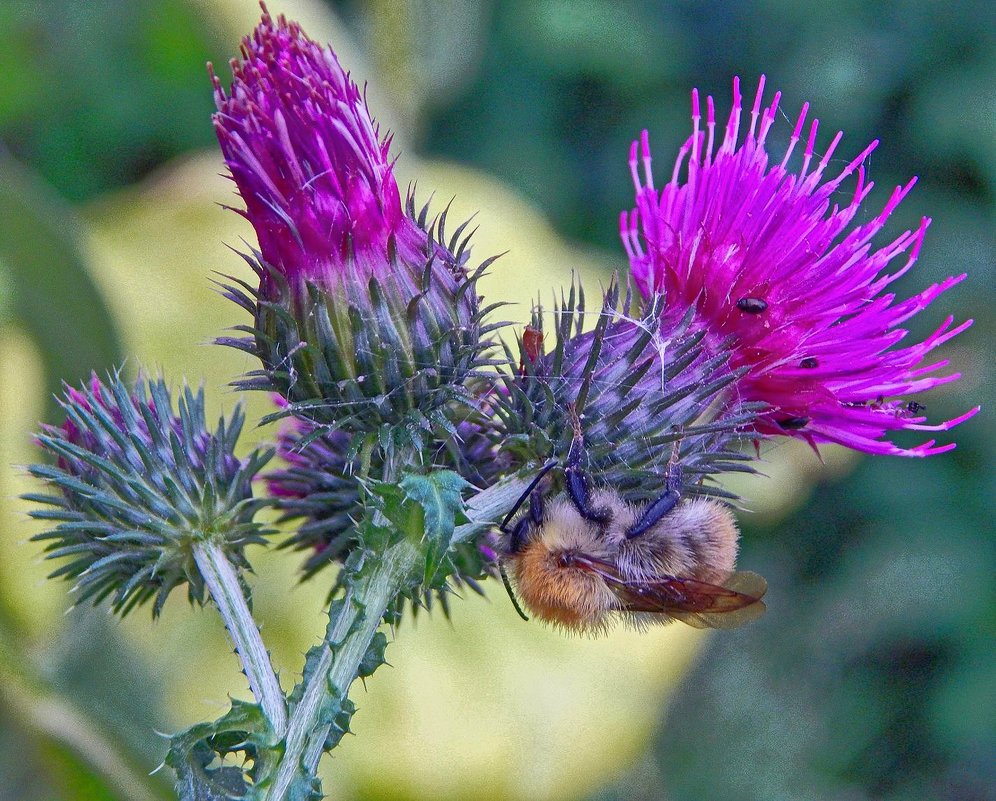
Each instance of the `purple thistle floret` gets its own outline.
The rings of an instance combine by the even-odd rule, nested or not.
[[[736,387],[745,400],[766,402],[770,408],[755,423],[759,433],[795,436],[811,443],[832,442],[870,453],[925,456],[951,450],[955,443],[935,447],[934,439],[906,449],[883,438],[896,430],[945,431],[976,414],[977,408],[937,425],[927,425],[919,403],[909,397],[958,379],[959,374],[936,374],[948,365],[947,359],[923,365],[929,353],[970,326],[971,319],[956,326],[950,316],[924,341],[897,348],[908,332],[900,326],[967,276],[952,276],[899,303],[886,288],[913,266],[930,219],[874,251],[871,242],[916,181],[897,187],[880,213],[863,224],[851,225],[874,184],[865,180],[865,160],[878,144],[873,142],[834,177],[824,175],[842,134],[838,133],[822,156],[814,156],[818,121],[812,120],[798,173],[786,167],[803,133],[809,106],[804,104],[781,162],[771,166],[764,143],[776,116],[780,94],[764,107],[762,75],[750,114],[749,126],[741,143],[742,101],[738,78],[734,80],[733,107],[717,148],[713,97],[707,99],[706,126],[702,131],[698,92],[692,94],[693,133],[680,151],[669,182],[660,191],[654,186],[647,132],[631,147],[630,166],[636,190],[636,209],[621,215],[621,234],[636,284],[646,299],[663,293],[669,316],[679,316],[693,306],[717,342],[733,336],[732,368],[749,368]],[[832,201],[848,177],[857,179],[852,198],[842,208]],[[900,256],[906,260],[890,274],[885,268]]]
[[[255,227],[263,259],[288,277],[334,287],[348,274],[359,278],[382,277],[389,271],[388,245],[395,247],[402,262],[421,262],[427,235],[404,213],[389,154],[391,136],[382,137],[370,114],[363,94],[340,64],[333,50],[310,41],[297,24],[280,17],[275,21],[264,8],[261,24],[242,44],[242,60],[232,60],[233,84],[229,95],[212,71],[217,109],[213,123],[227,164],[247,208],[239,211]]]
[[[264,367],[236,384],[241,388],[278,391],[298,414],[307,411],[315,422],[366,434],[386,424],[394,430],[427,430],[438,422],[444,406],[465,397],[464,382],[488,361],[481,355],[490,347],[475,284],[485,265],[468,274],[469,239],[462,225],[449,237],[445,230],[445,213],[429,221],[427,207],[417,210],[411,193],[403,205],[389,154],[390,136],[382,137],[368,110],[365,98],[330,48],[310,40],[296,23],[270,16],[263,5],[263,18],[252,35],[243,40],[241,58],[231,62],[233,81],[227,93],[212,71],[217,112],[213,119],[221,149],[246,208],[238,211],[254,225],[260,250],[246,258],[260,278],[258,288],[233,278],[225,293],[254,316],[253,325],[238,327],[250,336],[218,340],[258,356]]]

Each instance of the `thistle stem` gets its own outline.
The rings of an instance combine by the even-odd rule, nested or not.
[[[288,791],[298,775],[315,776],[331,725],[319,722],[325,702],[333,691],[339,698],[346,698],[362,659],[389,605],[403,586],[419,559],[419,549],[406,539],[388,548],[379,558],[363,567],[343,600],[331,613],[325,637],[325,648],[303,691],[300,701],[296,703],[287,729],[284,752],[272,786],[266,797],[267,801],[286,801]],[[453,543],[474,537],[481,529],[493,526],[514,504],[528,485],[530,479],[512,478],[497,483],[469,499],[466,509],[471,522],[455,528]]]
[[[330,619],[325,639],[326,647],[297,704],[287,731],[285,750],[267,801],[285,801],[286,794],[300,769],[310,776],[315,774],[331,726],[318,724],[323,704],[332,688],[344,699],[356,675],[361,661],[390,603],[398,593],[417,561],[418,549],[405,539],[388,549],[360,576]]]
[[[286,702],[255,621],[252,615],[236,573],[220,545],[211,541],[201,541],[193,545],[193,555],[202,577],[234,643],[252,692],[277,735],[281,735],[287,729],[287,715]]]
[[[513,476],[499,481],[468,499],[466,506],[466,512],[471,521],[456,527],[451,542],[452,547],[480,533],[482,529],[493,528],[506,515],[528,486],[532,476],[524,477]]]

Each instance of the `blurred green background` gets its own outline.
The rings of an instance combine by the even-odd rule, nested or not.
[[[765,452],[767,477],[740,484],[748,505],[741,565],[768,576],[770,613],[757,625],[709,637],[678,626],[641,636],[621,630],[600,641],[570,639],[516,618],[500,587],[454,606],[452,623],[438,617],[405,623],[383,669],[359,693],[355,732],[325,765],[325,791],[337,799],[873,799],[996,799],[996,732],[993,420],[993,212],[996,189],[996,15],[990,2],[834,2],[816,7],[783,0],[719,3],[579,2],[334,2],[274,0],[270,8],[300,20],[315,39],[331,41],[358,81],[368,81],[371,108],[396,135],[400,176],[465,216],[479,210],[478,257],[509,250],[494,268],[487,295],[520,303],[511,313],[525,321],[528,301],[580,271],[591,289],[625,261],[616,234],[618,212],[632,204],[626,148],[643,127],[649,127],[659,170],[666,171],[688,132],[690,87],[714,94],[725,115],[732,74],[751,86],[763,71],[789,116],[807,99],[823,122],[822,146],[842,127],[841,162],[880,136],[869,172],[877,185],[862,218],[874,216],[892,186],[917,173],[921,183],[893,217],[891,235],[934,217],[920,261],[898,290],[906,295],[949,274],[969,271],[970,278],[913,323],[921,337],[949,313],[977,322],[944,353],[966,377],[926,398],[930,417],[944,419],[980,402],[984,412],[955,433],[959,450],[927,461],[856,457],[828,448],[823,466],[805,449],[782,444]],[[259,16],[250,0],[5,0],[0,10],[0,358],[0,465],[34,461],[29,431],[54,412],[47,397],[60,383],[127,360],[205,384],[217,411],[236,402],[226,382],[250,366],[242,356],[208,344],[221,328],[243,322],[237,309],[210,291],[212,273],[242,270],[232,251],[252,230],[215,204],[232,201],[213,139],[205,61],[224,64]],[[0,489],[0,799],[168,799],[169,776],[149,775],[163,756],[163,733],[222,713],[226,693],[246,697],[244,680],[213,610],[192,611],[177,596],[154,625],[143,611],[120,623],[101,609],[72,611],[66,585],[49,582],[18,494],[32,488],[17,468],[2,468]],[[322,631],[323,580],[296,585],[296,556],[255,552],[255,607],[286,686],[296,678],[306,649]],[[783,119],[768,138],[777,147],[791,131]],[[249,413],[260,416],[266,400],[253,397]]]

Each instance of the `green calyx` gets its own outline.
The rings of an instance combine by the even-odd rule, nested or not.
[[[276,391],[290,402],[283,414],[293,413],[314,423],[354,434],[374,435],[385,445],[420,447],[451,427],[451,407],[475,404],[466,382],[493,363],[486,355],[492,344],[488,336],[497,326],[483,322],[490,309],[482,307],[474,288],[489,262],[467,276],[458,260],[441,247],[430,236],[422,265],[405,264],[394,251],[381,271],[369,277],[346,265],[330,286],[291,281],[277,269],[262,262],[259,254],[244,257],[259,277],[259,287],[235,280],[223,292],[253,316],[253,325],[235,327],[248,336],[220,338],[219,342],[253,354],[263,365],[233,384],[239,389]]]

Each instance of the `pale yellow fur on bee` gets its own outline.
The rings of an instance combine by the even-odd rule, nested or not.
[[[734,570],[738,548],[739,532],[732,512],[724,505],[715,501],[698,498],[681,503],[657,524],[641,536],[628,540],[622,535],[619,540],[616,561],[620,571],[627,579],[649,580],[662,575],[688,577],[711,583],[722,583]]]

